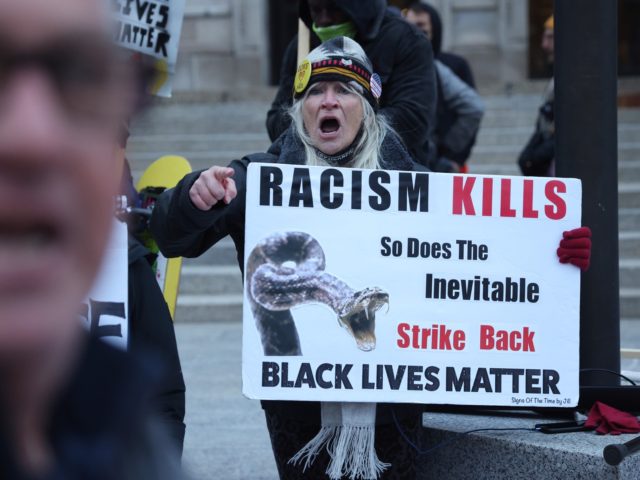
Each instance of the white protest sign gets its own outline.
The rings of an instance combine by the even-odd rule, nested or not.
[[[129,324],[128,319],[128,237],[126,224],[114,219],[110,240],[97,278],[91,290],[87,301],[82,307],[82,315],[85,325],[93,335],[100,338],[114,347],[126,350],[128,345]]]
[[[245,286],[243,323],[243,393],[253,399],[394,402],[545,407],[576,406],[578,399],[580,270],[574,266],[560,264],[555,253],[563,232],[581,225],[581,183],[574,179],[480,176],[259,164],[250,164],[247,183],[245,245]]]
[[[171,81],[174,73],[177,60],[179,42],[184,14],[185,0],[111,0],[116,25],[114,36],[117,44],[125,48],[148,56],[156,59],[155,67],[157,74],[157,84],[153,86],[153,93],[163,96],[171,96]]]

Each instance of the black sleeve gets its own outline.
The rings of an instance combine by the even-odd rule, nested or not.
[[[459,76],[461,80],[462,80],[473,89],[476,89],[475,80],[471,69],[469,64],[466,60],[462,58],[462,60],[459,71]]]
[[[530,139],[518,159],[518,164],[523,174],[529,176],[545,176],[554,157],[555,151],[555,142],[553,136],[546,136],[537,130]]]
[[[276,140],[289,126],[291,122],[287,109],[292,105],[293,87],[296,70],[297,54],[297,43],[298,39],[297,34],[289,44],[284,55],[280,76],[280,80],[277,93],[267,114],[266,125],[269,136],[272,142]]]
[[[185,387],[173,324],[168,307],[150,265],[144,257],[140,257],[128,266],[129,289],[130,351],[148,351],[161,358],[166,368],[157,388],[157,392],[151,400],[160,421],[165,427],[180,454],[182,453],[185,431],[184,417],[185,413]]]
[[[447,66],[462,80],[473,89],[476,89],[473,74],[469,62],[464,57],[446,52],[441,52],[438,57],[439,60]]]
[[[394,55],[395,59],[391,75],[383,89],[383,107],[380,112],[385,114],[398,134],[402,137],[412,155],[422,163],[426,165],[424,147],[425,143],[431,138],[433,129],[435,125],[436,101],[436,85],[435,70],[431,45],[424,35],[406,23],[406,27],[398,32],[403,34],[401,40],[397,42],[397,50]]]
[[[208,211],[202,211],[193,205],[189,197],[189,189],[203,171],[194,172],[186,176],[173,188],[162,193],[155,204],[150,222],[150,230],[163,255],[169,258],[180,256],[187,257],[197,257],[228,234],[232,236],[237,246],[243,244],[244,232],[244,216],[246,173],[247,161],[237,160],[228,165],[236,171],[232,177],[235,182],[238,194],[227,206],[221,202]]]

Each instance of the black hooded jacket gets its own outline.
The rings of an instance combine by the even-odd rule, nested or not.
[[[165,364],[165,374],[159,382],[157,394],[153,398],[153,405],[160,419],[165,425],[179,453],[182,454],[185,431],[184,417],[185,413],[185,385],[181,368],[174,328],[170,312],[151,266],[156,258],[135,236],[143,228],[135,217],[129,217],[128,224],[128,290],[129,348],[131,352],[151,351],[159,356]],[[134,186],[129,162],[125,159],[121,185],[121,193],[127,196],[127,205],[137,206],[139,202],[138,193]]]
[[[161,358],[165,367],[163,376],[159,379],[156,392],[152,399],[155,412],[174,442],[178,452],[182,453],[185,430],[184,418],[185,414],[185,387],[173,324],[169,310],[151,267],[150,262],[152,254],[130,234],[129,239],[128,258],[129,264],[128,268],[129,308],[128,316],[130,323],[129,349],[133,352],[149,351]]]
[[[475,81],[470,67],[467,61],[463,57],[450,53],[441,51],[442,41],[442,23],[441,18],[437,10],[431,5],[422,2],[422,6],[429,12],[429,16],[431,21],[432,33],[431,43],[433,51],[434,57],[439,60],[448,67],[462,80],[468,85],[475,89]]]
[[[414,158],[426,166],[429,153],[424,151],[424,145],[430,139],[435,120],[436,100],[435,70],[433,63],[433,56],[429,42],[421,32],[400,18],[387,11],[386,0],[342,0],[336,4],[355,24],[357,31],[356,40],[363,48],[381,79],[383,88],[380,100],[381,111],[400,135]],[[267,115],[267,129],[272,142],[288,128],[290,119],[286,111],[292,102],[293,83],[297,65],[297,36],[288,46],[284,56],[278,92]],[[300,17],[311,30],[312,22],[307,0],[300,0]],[[311,49],[320,44],[318,37],[311,31]]]
[[[446,96],[442,78],[437,75],[437,100],[435,133],[437,157],[431,167],[437,171],[447,171],[447,163],[454,161],[463,166],[468,158],[475,143],[475,136],[466,146],[462,146],[454,153],[443,144],[442,140],[456,123],[458,119],[458,114],[447,106],[445,100]],[[470,87],[475,90],[474,78],[470,66],[464,58],[454,54],[441,51],[442,41],[442,22],[438,11],[432,6],[426,3],[421,3],[421,7],[428,11],[431,23],[431,42],[435,58],[451,70],[456,76]],[[448,160],[444,168],[440,162],[442,157]]]

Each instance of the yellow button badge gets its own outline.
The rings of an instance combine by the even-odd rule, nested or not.
[[[312,68],[310,61],[306,58],[298,67],[296,75],[295,80],[294,88],[296,93],[302,93],[308,85],[310,79]]]

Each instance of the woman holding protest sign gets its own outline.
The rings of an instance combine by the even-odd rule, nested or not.
[[[294,101],[290,111],[293,125],[264,153],[257,153],[232,162],[229,167],[215,167],[188,175],[174,189],[163,193],[156,204],[151,221],[151,229],[163,253],[168,256],[198,256],[226,235],[231,235],[236,246],[240,268],[244,265],[245,210],[247,167],[252,162],[317,165],[338,167],[401,170],[423,169],[413,161],[399,138],[389,127],[382,116],[376,114],[382,87],[370,61],[357,43],[343,36],[326,42],[311,52],[299,66],[293,91]],[[416,405],[394,404],[334,404],[314,402],[262,401],[280,478],[349,478],[416,478],[416,450],[412,444],[420,432],[420,407]]]

